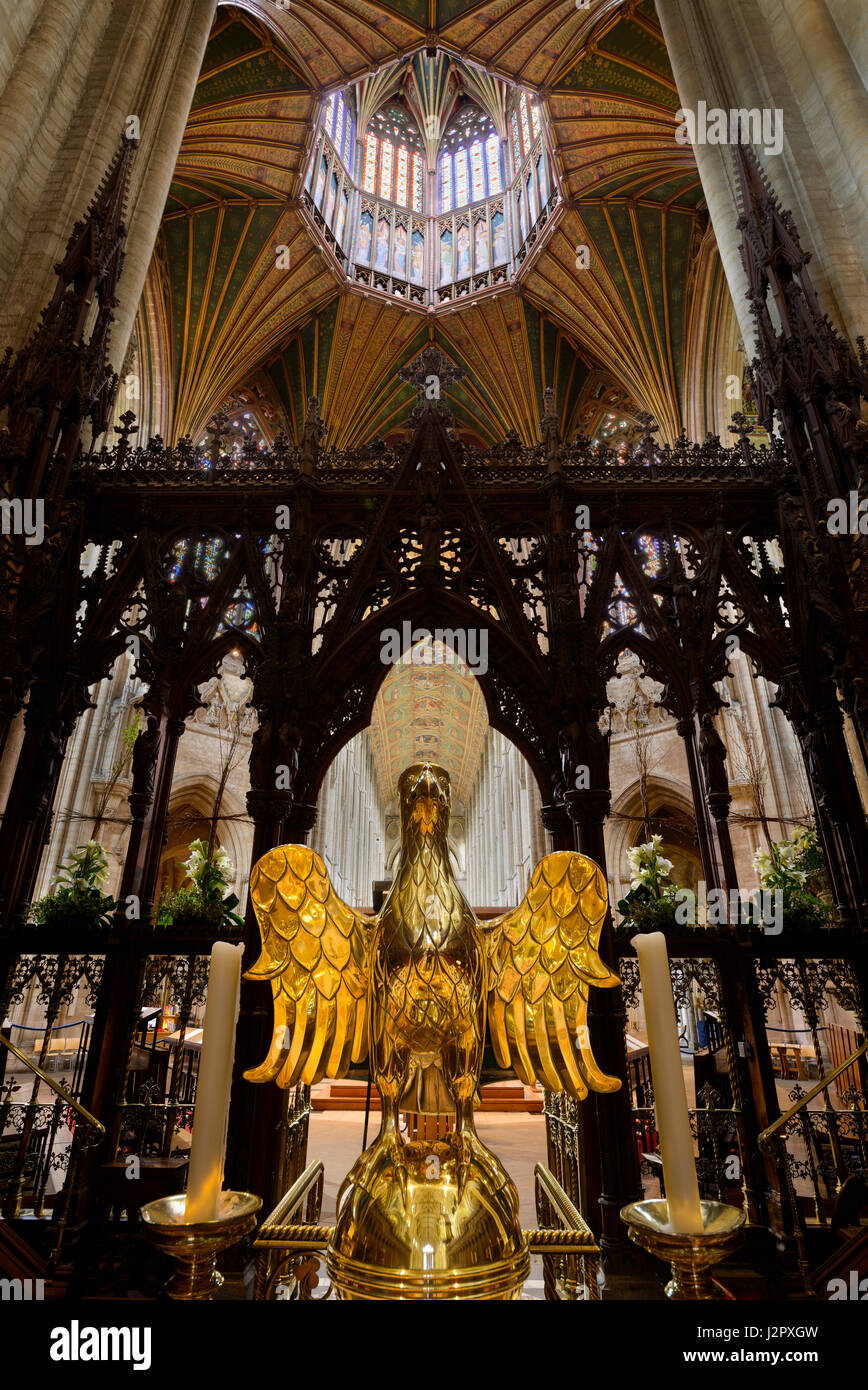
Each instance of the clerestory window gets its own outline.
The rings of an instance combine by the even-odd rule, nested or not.
[[[439,212],[444,213],[459,209],[503,192],[504,184],[501,143],[490,117],[473,104],[468,102],[457,114],[444,135],[438,165]]]

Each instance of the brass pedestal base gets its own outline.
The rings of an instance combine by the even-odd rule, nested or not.
[[[223,1283],[223,1278],[216,1268],[216,1254],[239,1241],[254,1229],[261,1199],[250,1193],[229,1191],[221,1194],[221,1213],[215,1220],[193,1224],[185,1222],[186,1193],[180,1193],[148,1203],[140,1209],[143,1235],[152,1244],[175,1261],[177,1268],[166,1289],[168,1298],[185,1301],[210,1300]]]
[[[358,1159],[342,1190],[336,1226],[326,1255],[326,1267],[339,1300],[432,1300],[518,1300],[530,1266],[529,1248],[518,1223],[518,1200],[515,1187],[495,1156],[474,1136],[449,1134],[443,1141],[417,1142],[391,1148],[378,1141]]]
[[[520,1299],[523,1285],[529,1274],[530,1257],[526,1248],[511,1259],[467,1269],[453,1269],[427,1273],[404,1269],[385,1270],[345,1258],[330,1248],[326,1258],[327,1271],[340,1301],[377,1300],[470,1300],[503,1301]]]
[[[711,1268],[735,1250],[743,1239],[744,1210],[714,1201],[701,1201],[703,1231],[696,1233],[680,1233],[669,1230],[669,1205],[666,1199],[651,1199],[625,1206],[620,1214],[628,1229],[631,1240],[660,1259],[670,1263],[673,1275],[665,1289],[667,1297],[677,1300],[705,1300],[722,1299],[727,1296],[712,1281]]]

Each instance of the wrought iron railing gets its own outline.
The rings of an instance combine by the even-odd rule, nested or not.
[[[537,1229],[525,1232],[531,1254],[542,1256],[545,1296],[548,1301],[596,1301],[600,1299],[601,1280],[600,1249],[593,1233],[563,1188],[543,1164],[537,1164],[534,1170]]]
[[[548,1168],[576,1208],[585,1209],[585,1199],[583,1175],[583,1141],[581,1105],[566,1092],[545,1091],[543,1110],[546,1126],[547,1156]]]
[[[25,1190],[31,1190],[34,1217],[43,1217],[48,1180],[52,1172],[64,1166],[67,1179],[59,1206],[54,1213],[55,1240],[49,1259],[49,1270],[56,1266],[64,1236],[77,1166],[82,1149],[97,1143],[105,1137],[105,1129],[99,1120],[61,1085],[0,1032],[0,1043],[36,1078],[30,1101],[23,1104],[11,1104],[5,1101],[0,1106],[0,1146],[8,1134],[12,1136],[8,1169],[0,1172],[3,1218],[17,1218],[21,1213]],[[45,1085],[59,1098],[52,1104],[47,1105],[37,1100],[40,1083]],[[56,1139],[63,1125],[70,1131],[70,1142],[60,1153],[56,1153]]]
[[[742,1205],[742,1180],[745,1169],[746,1156],[744,1152],[740,1112],[737,1108],[719,1106],[720,1096],[711,1086],[705,1086],[699,1094],[700,1106],[689,1108],[690,1123],[696,1150],[696,1165],[701,1197],[737,1205]],[[656,1119],[653,1105],[633,1107],[634,1130],[643,1170],[646,1175],[656,1177],[661,1183],[661,1195],[665,1195],[657,1145]]]
[[[254,1297],[259,1300],[311,1301],[319,1284],[318,1269],[334,1228],[319,1225],[324,1182],[324,1166],[318,1159],[311,1164],[293,1184],[272,1212],[263,1222],[253,1246],[258,1261]],[[331,1284],[316,1301],[329,1297]]]
[[[809,1228],[828,1225],[835,1199],[848,1178],[858,1176],[868,1180],[868,1114],[866,1110],[867,1088],[852,1087],[846,1094],[849,1109],[840,1110],[832,1107],[828,1090],[836,1079],[868,1055],[867,1041],[807,1091],[796,1085],[790,1093],[793,1105],[758,1136],[759,1147],[768,1152],[777,1151],[786,1178],[793,1216],[798,1265],[807,1293],[815,1293],[810,1269]],[[810,1110],[809,1105],[821,1095],[824,1101],[823,1109]]]

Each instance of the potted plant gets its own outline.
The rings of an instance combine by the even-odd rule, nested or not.
[[[662,835],[654,834],[649,842],[628,849],[628,858],[632,874],[629,893],[618,902],[618,909],[623,914],[621,925],[635,927],[643,931],[662,930],[675,925],[675,916],[677,887],[669,881],[673,864],[660,853]]]
[[[783,895],[784,925],[792,929],[809,928],[827,925],[832,914],[828,903],[819,894],[828,895],[824,857],[815,831],[809,828],[799,827],[788,840],[770,843],[769,853],[758,847],[754,854],[752,863],[758,874],[761,888],[769,890],[780,890]]]
[[[102,891],[108,872],[108,861],[104,850],[98,842],[90,840],[67,855],[67,860],[57,871],[49,893],[34,904],[32,911],[33,919],[37,924],[108,928],[117,906],[115,899]]]
[[[155,915],[156,925],[162,927],[190,928],[204,926],[222,930],[243,925],[243,920],[234,910],[239,900],[235,894],[227,891],[234,876],[234,867],[223,849],[210,847],[202,838],[189,845],[190,855],[184,866],[192,885],[175,891],[164,889],[157,903]]]

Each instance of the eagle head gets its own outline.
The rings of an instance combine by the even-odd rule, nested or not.
[[[449,822],[451,800],[450,778],[447,770],[439,766],[425,762],[411,765],[402,772],[398,782],[398,789],[401,806],[402,833],[412,826],[430,835],[435,829],[444,835]]]

